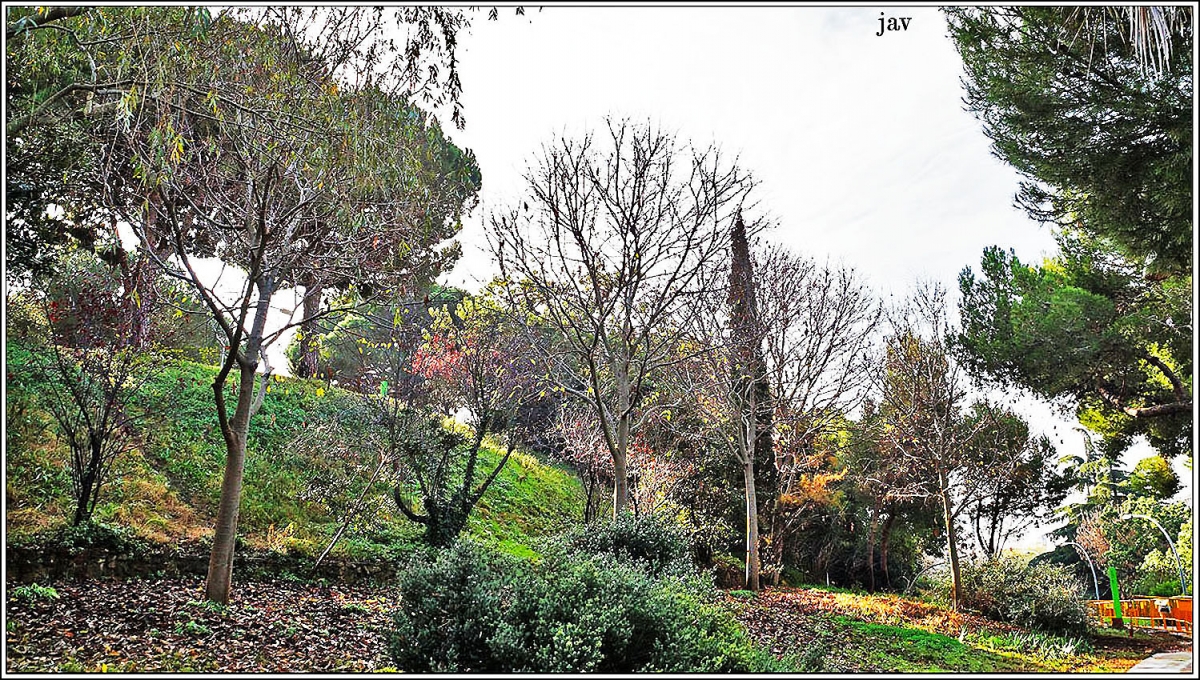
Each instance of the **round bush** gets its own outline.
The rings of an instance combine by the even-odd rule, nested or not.
[[[1078,584],[1070,572],[1064,567],[1043,562],[1031,565],[1024,559],[1010,555],[1002,555],[994,558],[963,564],[961,570],[964,607],[996,620],[1053,633],[1072,635],[1086,634],[1087,629],[1087,609],[1078,591]],[[951,585],[946,581],[942,587],[948,591]]]
[[[465,672],[741,672],[783,670],[779,661],[754,646],[734,618],[716,604],[713,586],[696,573],[657,577],[633,563],[607,555],[552,553],[537,564],[495,553],[461,541],[429,562],[413,564],[400,578],[400,597],[390,649],[398,667],[406,671]]]
[[[484,641],[493,637],[501,614],[502,597],[506,592],[506,580],[511,577],[514,567],[507,556],[483,550],[469,541],[460,541],[448,549],[437,553],[423,552],[413,557],[399,576],[399,607],[394,618],[395,626],[388,646],[398,667],[411,672],[494,672],[500,670]]]

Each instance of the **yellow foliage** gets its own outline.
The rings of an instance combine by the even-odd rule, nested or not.
[[[780,502],[784,507],[827,506],[835,504],[837,500],[836,492],[830,487],[833,483],[842,480],[847,473],[846,469],[836,472],[823,472],[800,475],[792,490],[780,496]]]

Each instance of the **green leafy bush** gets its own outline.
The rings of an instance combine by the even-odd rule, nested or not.
[[[1141,593],[1153,597],[1162,597],[1179,596],[1182,591],[1179,579],[1171,579],[1169,580],[1161,581],[1145,587],[1135,589],[1135,592]]]
[[[621,560],[632,560],[655,574],[686,564],[690,559],[690,547],[687,538],[681,529],[655,515],[637,516],[625,514],[613,520],[577,527],[566,535],[566,542],[571,548],[593,556],[608,555]]]
[[[494,635],[502,612],[502,597],[512,589],[507,580],[518,571],[515,558],[483,550],[471,542],[461,541],[441,553],[424,552],[413,558],[398,579],[400,606],[395,615],[395,627],[388,646],[398,667],[412,672],[437,672],[460,671],[493,672],[500,670],[486,642]]]
[[[55,543],[73,553],[98,550],[118,554],[141,554],[148,548],[147,544],[130,529],[122,527],[113,527],[96,522],[85,522],[81,524],[66,527],[55,536]]]
[[[34,582],[33,584],[18,586],[12,589],[11,594],[11,598],[15,600],[33,601],[36,600],[56,600],[61,597],[60,593],[54,588],[49,586],[42,586]]]
[[[603,554],[595,555],[557,551],[535,564],[461,541],[432,560],[414,564],[400,576],[400,602],[390,648],[398,667],[407,671],[440,672],[746,672],[785,669],[767,653],[753,646],[734,618],[716,605],[713,586],[696,573],[655,577],[643,568]]]
[[[831,652],[827,643],[821,640],[815,640],[806,649],[796,656],[794,661],[797,671],[803,673],[820,673],[828,671],[827,665]]]
[[[1028,560],[1010,555],[1002,555],[994,558],[962,564],[961,572],[963,591],[963,606],[993,619],[1047,632],[1068,635],[1081,635],[1087,633],[1087,613],[1086,606],[1077,591],[1078,585],[1071,573],[1063,567],[1046,563],[1029,564]],[[948,592],[951,586],[945,581],[941,587]]]

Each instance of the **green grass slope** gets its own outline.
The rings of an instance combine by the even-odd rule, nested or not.
[[[839,673],[934,673],[1123,672],[1142,659],[1161,651],[1173,651],[1186,644],[1166,633],[1152,634],[1140,630],[1134,635],[1095,628],[1087,638],[1062,637],[993,621],[968,612],[957,612],[938,604],[891,594],[872,594],[842,590],[786,587],[768,590],[757,596],[731,592],[726,600],[756,642],[778,652],[794,654],[800,667],[810,672]]]
[[[366,483],[379,458],[369,443],[373,434],[360,396],[316,381],[274,377],[262,407],[251,423],[239,527],[242,540],[253,547],[315,555],[327,545]],[[144,538],[161,543],[202,540],[212,532],[226,452],[217,423],[211,384],[216,368],[187,361],[166,361],[138,391],[136,401],[150,413],[139,425],[139,446],[119,460],[96,508],[96,521],[129,528]],[[10,542],[22,542],[54,531],[68,522],[71,510],[68,448],[56,439],[52,423],[38,397],[47,389],[21,373],[30,353],[11,341],[5,351],[8,380],[6,455],[7,528]],[[584,494],[578,479],[566,470],[518,450],[473,512],[467,531],[512,553],[529,555],[531,538],[555,532],[582,516]],[[419,538],[422,528],[404,519],[394,507],[387,482],[378,481],[366,495],[356,519],[332,553],[352,557],[387,557],[406,552]],[[486,442],[480,466],[489,471],[503,454],[492,442]]]

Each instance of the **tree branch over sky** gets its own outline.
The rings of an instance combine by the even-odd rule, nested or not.
[[[703,273],[726,256],[728,224],[737,210],[745,207],[753,183],[748,174],[715,147],[691,148],[659,129],[611,118],[602,132],[575,140],[558,139],[545,147],[526,174],[527,194],[520,207],[491,215],[489,236],[492,250],[506,279],[512,304],[527,314],[532,327],[555,336],[554,350],[542,356],[548,376],[561,391],[592,406],[615,468],[614,514],[624,512],[628,499],[626,467],[629,441],[653,373],[671,362],[678,335],[670,321],[698,291]]]

